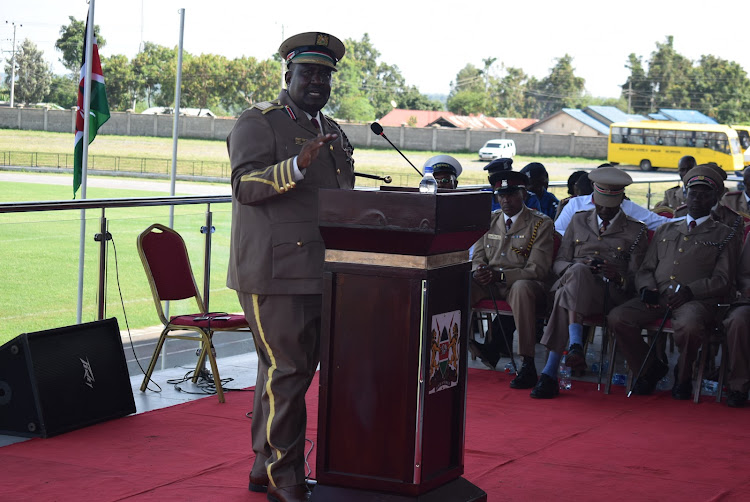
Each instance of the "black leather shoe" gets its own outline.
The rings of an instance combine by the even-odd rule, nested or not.
[[[269,486],[267,496],[267,500],[271,502],[305,502],[309,500],[310,494],[305,484],[304,484],[281,488],[277,488],[273,486]]]
[[[542,373],[537,383],[531,391],[530,396],[537,399],[551,399],[559,394],[559,383],[557,378],[553,378],[546,374]]]
[[[249,476],[249,491],[259,493],[263,493],[267,492],[269,481],[267,475],[255,476],[251,473]]]
[[[538,380],[537,372],[536,371],[533,360],[527,362],[525,360],[520,370],[514,379],[510,383],[510,387],[516,389],[529,389],[534,387]]]
[[[640,377],[634,384],[631,392],[635,395],[650,395],[654,392],[656,385],[655,383],[651,383],[646,377]]]
[[[747,403],[748,399],[748,392],[730,390],[730,392],[727,398],[727,406],[735,408],[740,408],[744,407]]]
[[[672,389],[672,398],[679,400],[687,400],[691,399],[693,390],[692,386],[692,382],[689,380],[684,382],[678,383],[676,381]]]
[[[486,348],[484,344],[479,343],[474,340],[470,339],[468,342],[468,348],[471,353],[476,357],[480,359],[488,368],[494,370],[496,366],[499,359],[499,355],[495,356],[489,353],[490,351]]]
[[[633,387],[633,394],[638,395],[651,395],[659,382],[668,372],[668,365],[659,359],[657,357],[640,378],[635,383]]]
[[[586,368],[587,366],[585,359],[585,354],[583,350],[583,345],[575,343],[569,347],[565,362],[566,366],[572,368]]]

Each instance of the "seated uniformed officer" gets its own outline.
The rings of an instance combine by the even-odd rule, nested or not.
[[[727,338],[729,362],[729,370],[728,381],[729,393],[726,404],[731,407],[744,407],[748,400],[748,391],[750,387],[750,239],[746,239],[739,264],[736,282],[738,297],[735,301],[724,322]]]
[[[708,164],[704,164],[698,167],[712,169],[717,175],[716,180],[719,184],[718,188],[719,192],[718,200],[715,205],[711,208],[711,214],[712,218],[725,224],[731,228],[742,229],[743,219],[739,214],[729,207],[723,204],[723,196],[727,191],[723,181],[727,179],[727,172],[714,163]],[[673,214],[675,218],[685,216],[688,212],[688,205],[685,203],[678,207]],[[686,184],[686,179],[690,171],[683,177],[683,183]]]
[[[684,204],[686,189],[683,182],[683,186],[678,185],[664,191],[664,199],[654,206],[654,208],[665,207],[676,209]],[[688,171],[697,165],[697,163],[694,157],[688,155],[680,158],[678,162],[678,174],[681,180],[683,180]]]
[[[557,373],[561,356],[568,338],[571,342],[565,364],[574,368],[586,366],[583,344],[583,317],[602,314],[634,296],[633,278],[643,260],[648,244],[647,226],[628,216],[619,208],[624,196],[624,188],[632,183],[631,176],[615,167],[605,167],[591,172],[590,177],[594,185],[593,199],[595,206],[593,210],[579,212],[574,215],[563,239],[552,269],[560,277],[551,289],[555,292],[554,305],[541,342],[549,349],[549,357],[538,382],[531,393],[531,398],[551,398],[558,394]]]
[[[512,171],[502,171],[495,178],[495,193],[502,209],[492,214],[490,230],[474,245],[472,263],[473,267],[472,304],[482,299],[490,298],[507,301],[511,307],[519,335],[519,353],[523,359],[522,367],[510,384],[512,388],[530,389],[537,383],[537,374],[534,361],[536,339],[535,328],[537,313],[543,312],[547,290],[545,282],[549,276],[553,252],[553,224],[550,218],[537,211],[527,208],[524,203],[527,179],[525,175]],[[469,341],[469,349],[483,360],[496,354],[489,351],[497,351],[502,337],[493,337],[494,348]]]
[[[709,330],[715,318],[718,303],[726,300],[734,277],[739,251],[739,239],[736,232],[709,215],[720,194],[721,180],[720,174],[708,166],[697,166],[686,175],[688,217],[684,220],[672,221],[657,228],[635,280],[636,290],[640,292],[640,298],[633,299],[613,309],[608,316],[608,325],[631,368],[640,369],[648,352],[648,345],[640,334],[645,324],[664,318],[668,309],[671,316],[675,343],[679,350],[678,363],[675,367],[675,382],[671,395],[676,399],[689,399],[692,393],[692,368],[704,334]],[[634,384],[633,393],[643,395],[651,394],[658,382],[668,371],[668,365],[657,357],[647,361],[641,376]]]
[[[462,167],[458,160],[451,156],[447,155],[438,155],[430,158],[424,163],[423,167],[433,166],[433,174],[439,189],[454,189],[458,186],[457,179],[462,171]]]

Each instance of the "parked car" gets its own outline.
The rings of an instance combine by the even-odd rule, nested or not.
[[[497,158],[513,158],[516,153],[516,148],[514,140],[504,139],[494,139],[486,142],[484,146],[478,152],[480,160],[493,160]]]

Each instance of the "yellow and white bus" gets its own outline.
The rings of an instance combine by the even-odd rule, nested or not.
[[[649,171],[660,168],[677,168],[678,161],[682,156],[689,155],[693,156],[699,164],[713,162],[728,172],[742,170],[744,166],[743,153],[736,130],[726,125],[712,124],[703,124],[669,121],[641,121],[611,123],[608,144],[608,163],[639,166],[642,171]]]
[[[741,148],[744,153],[744,165],[746,166],[750,165],[750,125],[732,125],[731,127],[737,131],[739,138]]]

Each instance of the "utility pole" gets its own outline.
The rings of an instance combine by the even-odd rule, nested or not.
[[[11,22],[5,20],[6,24],[11,24],[13,27],[12,55],[11,60],[11,76],[10,99],[10,107],[13,108],[14,106],[14,98],[15,76],[16,67],[15,66],[16,44],[16,28],[23,26],[20,24],[16,25],[15,21]]]

